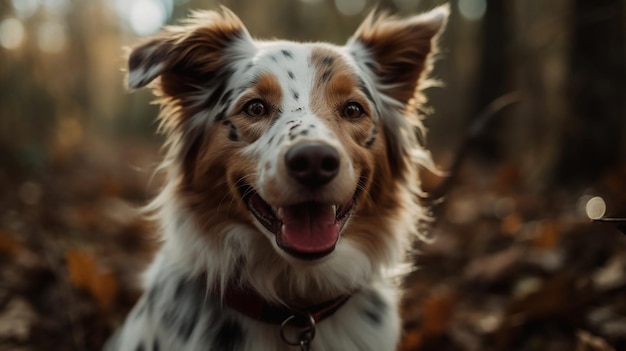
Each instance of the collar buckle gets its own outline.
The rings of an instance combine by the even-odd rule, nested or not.
[[[280,337],[285,344],[292,346],[299,346],[301,351],[311,351],[311,343],[315,336],[316,328],[316,324],[315,319],[311,313],[304,315],[292,314],[283,321],[280,326]],[[301,329],[296,340],[290,339],[286,336],[285,330],[289,327]],[[294,324],[293,322],[299,317],[304,318],[306,323],[304,327],[297,327],[303,323]]]

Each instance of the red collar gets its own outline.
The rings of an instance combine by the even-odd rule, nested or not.
[[[306,327],[310,325],[310,316],[312,316],[315,322],[319,322],[335,313],[352,295],[342,295],[336,298],[308,308],[303,309],[299,309],[273,304],[267,301],[251,288],[234,287],[230,287],[226,289],[223,300],[229,307],[255,320],[271,324],[280,325],[291,317],[290,324],[297,327]]]

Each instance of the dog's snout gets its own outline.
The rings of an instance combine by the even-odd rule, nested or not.
[[[300,183],[309,187],[317,187],[325,184],[331,181],[338,173],[340,164],[340,160],[338,152],[331,146],[323,144],[300,144],[292,147],[285,155],[285,162],[288,174]]]

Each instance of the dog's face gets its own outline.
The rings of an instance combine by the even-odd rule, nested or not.
[[[427,14],[404,20],[369,17],[345,46],[311,43],[253,40],[237,17],[228,11],[196,13],[186,26],[173,28],[133,50],[129,59],[128,83],[133,89],[152,83],[162,107],[161,120],[170,144],[170,182],[175,182],[175,196],[186,209],[210,245],[231,245],[233,241],[254,242],[255,250],[282,257],[288,265],[313,265],[328,261],[346,262],[357,254],[372,266],[377,266],[403,250],[407,242],[403,236],[414,230],[416,218],[416,174],[413,154],[420,152],[412,127],[419,122],[415,112],[416,93],[421,79],[429,67],[429,56],[433,50],[433,39],[444,25],[448,8],[439,8]],[[225,228],[242,224],[256,229],[238,238],[227,237]]]

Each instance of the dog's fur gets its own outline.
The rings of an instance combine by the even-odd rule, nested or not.
[[[162,166],[167,174],[165,187],[150,207],[160,225],[162,247],[147,272],[144,285],[146,291],[118,333],[108,342],[107,350],[295,350],[279,338],[279,326],[254,320],[232,309],[222,301],[227,286],[251,288],[269,303],[304,308],[350,293],[351,298],[330,317],[318,322],[312,350],[395,350],[400,336],[397,277],[418,232],[417,221],[427,218],[419,204],[418,165],[431,166],[429,154],[417,143],[416,128],[422,128],[417,110],[423,99],[419,92],[430,69],[436,39],[445,24],[449,10],[446,6],[403,20],[385,16],[370,15],[345,46],[281,41],[254,41],[238,18],[225,8],[218,12],[196,12],[183,26],[171,28],[132,50],[129,59],[128,82],[131,89],[151,85],[161,107],[160,122],[167,139],[167,154]],[[325,145],[334,150],[330,179],[309,183],[290,172],[287,153],[299,145]],[[335,211],[332,224],[309,223],[308,234],[323,233],[326,239],[302,238],[300,234],[284,234],[291,218],[298,218],[295,225],[300,231],[302,216],[314,221],[330,208]]]

